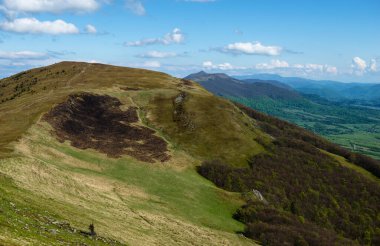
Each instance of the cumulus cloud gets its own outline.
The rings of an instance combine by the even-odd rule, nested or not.
[[[231,70],[237,70],[246,69],[245,67],[241,67],[235,66],[228,62],[219,64],[214,64],[213,62],[209,61],[205,61],[204,63],[203,61],[202,67],[207,70],[224,70],[222,71]]]
[[[369,68],[371,72],[377,72],[378,71],[377,68],[377,61],[375,59],[371,59],[370,63]]]
[[[81,1],[75,0],[4,0],[3,3],[5,8],[12,11],[21,12],[32,13],[45,12],[49,12],[56,13],[65,11],[88,12],[98,9],[99,3],[95,0],[79,0]]]
[[[223,48],[219,49],[219,51],[226,53],[234,54],[237,55],[239,54],[254,55],[279,56],[284,48],[277,46],[266,46],[262,44],[259,42],[236,42],[238,43],[234,43],[230,44]]]
[[[180,56],[177,53],[173,52],[165,52],[155,51],[151,51],[144,54],[137,55],[137,57],[144,58],[168,58]]]
[[[321,73],[322,74],[329,74],[333,75],[338,73],[338,69],[334,66],[332,66],[325,64],[315,64],[311,63],[305,64],[296,64],[290,65],[287,61],[277,60],[273,60],[268,63],[260,63],[255,65],[254,68],[258,70],[273,70],[271,71],[280,70],[284,70],[297,72],[301,72],[305,74]]]
[[[255,68],[258,69],[264,69],[262,70],[268,69],[283,68],[287,68],[289,67],[289,63],[285,61],[277,60],[273,60],[269,63],[260,63],[255,65]]]
[[[131,42],[127,42],[123,45],[130,47],[137,47],[151,45],[155,45],[159,44],[163,45],[178,44],[183,43],[185,39],[185,37],[181,30],[178,28],[174,28],[173,31],[165,35],[161,38],[154,38],[144,39],[136,41]]]
[[[161,67],[161,63],[157,61],[148,61],[144,63],[143,62],[142,67],[151,68],[159,68]]]
[[[377,60],[375,59],[370,59],[367,63],[367,61],[359,57],[355,57],[352,59],[351,72],[351,73],[356,75],[361,76],[368,73],[374,73],[378,72],[377,64]]]
[[[87,25],[85,28],[85,32],[89,34],[96,34],[97,33],[97,29],[92,25]]]
[[[55,35],[66,34],[75,34],[80,33],[78,29],[74,24],[68,23],[62,20],[48,21],[41,21],[35,18],[19,18],[14,20],[6,21],[0,23],[0,29],[5,31],[18,33],[41,34],[51,34]]]
[[[126,0],[126,5],[127,9],[128,9],[137,15],[145,15],[146,13],[145,7],[144,6],[140,0]]]
[[[5,17],[9,19],[13,19],[16,18],[17,14],[17,12],[12,10],[7,9],[5,6],[0,5],[0,13],[4,15]]]
[[[0,59],[5,60],[14,60],[33,59],[43,59],[48,57],[49,56],[45,53],[42,53],[30,51],[0,51]]]
[[[327,73],[333,74],[337,74],[338,72],[338,71],[337,67],[331,66],[327,66],[325,69]]]
[[[362,59],[359,57],[354,57],[352,61],[352,68],[358,73],[364,73],[367,67],[367,65],[366,61]]]
[[[210,70],[220,70],[224,71],[226,70],[233,71],[240,71],[244,70],[246,72],[256,72],[275,73],[291,75],[335,75],[338,73],[338,69],[334,66],[319,64],[290,64],[286,61],[282,60],[272,60],[269,62],[263,63],[259,63],[254,65],[245,67],[239,66],[235,66],[229,63],[215,64],[211,61],[205,61],[202,65],[203,69]]]

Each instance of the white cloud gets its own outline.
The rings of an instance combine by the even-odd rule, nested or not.
[[[352,68],[354,69],[356,73],[364,73],[367,67],[367,65],[366,61],[362,59],[359,57],[354,57],[352,61]]]
[[[324,68],[324,65],[318,64],[308,64],[304,65],[304,67],[306,70],[313,71],[320,71],[322,72]]]
[[[206,62],[203,62],[202,66],[205,68],[213,68],[214,64],[213,66],[213,62],[209,61],[204,61]]]
[[[262,70],[269,69],[283,68],[287,68],[289,67],[289,63],[285,61],[277,60],[273,60],[269,63],[264,63],[256,64],[255,67],[257,69],[264,69]]]
[[[375,59],[371,59],[369,68],[371,72],[377,72],[378,71],[377,68],[377,61]]]
[[[282,60],[271,60],[270,62],[264,63],[259,63],[251,66],[245,67],[235,66],[229,63],[215,64],[210,61],[205,61],[202,65],[203,69],[210,70],[220,70],[224,71],[227,70],[232,72],[245,70],[247,72],[261,72],[265,71],[265,73],[275,73],[298,76],[299,75],[334,75],[338,74],[338,69],[334,66],[318,64],[290,64],[286,61]]]
[[[241,67],[235,66],[228,62],[219,64],[214,64],[213,62],[209,61],[205,61],[204,63],[203,61],[202,67],[207,70],[224,70],[222,71],[231,70],[239,70],[246,69],[245,67]]]
[[[267,46],[263,45],[259,42],[238,42],[236,43],[232,43],[221,49],[220,49],[222,52],[234,54],[258,55],[276,56],[280,55],[283,49],[282,47],[276,46]]]
[[[332,74],[336,75],[337,73],[338,75],[338,71],[337,67],[333,66],[327,66],[325,69],[326,72]]]
[[[289,70],[293,70],[299,74],[299,73],[308,74],[323,74],[334,75],[338,74],[338,69],[337,67],[325,64],[319,64],[310,63],[306,64],[297,64],[291,65],[289,66]]]
[[[173,52],[167,52],[153,51],[149,51],[151,52],[146,52],[148,53],[138,55],[137,57],[144,58],[166,58],[177,57],[178,55],[177,53]]]
[[[162,41],[163,41],[164,44],[176,43],[180,43],[184,42],[184,38],[185,39],[183,34],[179,28],[175,28],[171,33],[166,34]]]
[[[11,60],[33,59],[40,59],[47,58],[47,54],[43,53],[36,52],[30,51],[14,51],[16,52],[10,51],[0,51],[0,59]]]
[[[155,45],[160,44],[164,45],[177,44],[183,43],[185,39],[185,37],[181,30],[178,28],[174,28],[173,31],[165,35],[161,38],[153,38],[138,40],[140,41],[127,42],[123,45],[130,47],[135,47],[151,45]]]
[[[157,61],[148,61],[144,63],[143,63],[142,67],[151,68],[159,68],[161,67],[161,63]]]
[[[17,12],[12,10],[7,9],[5,6],[0,5],[0,13],[2,13],[5,17],[9,19],[13,19],[16,18],[17,14]]]
[[[296,68],[301,69],[305,67],[303,64],[294,64],[293,67]]]
[[[145,15],[146,13],[145,7],[144,6],[140,0],[126,0],[126,5],[127,9],[128,9],[137,15]]]
[[[74,24],[68,23],[62,20],[48,21],[40,21],[35,18],[21,18],[7,21],[0,23],[0,29],[6,31],[19,33],[42,34],[51,34],[55,35],[64,34],[75,34],[80,33],[78,29]]]
[[[97,29],[92,25],[87,25],[85,29],[85,32],[91,34],[96,34],[97,33]]]
[[[66,11],[85,12],[94,11],[99,7],[99,3],[95,0],[4,0],[3,3],[5,7],[9,10],[19,12],[28,12],[32,13],[43,12],[51,12],[56,13]]]
[[[358,76],[361,76],[365,74],[371,73],[375,73],[379,71],[377,65],[377,60],[375,59],[370,59],[367,63],[367,61],[359,57],[354,57],[352,60],[351,70],[351,74],[354,74]]]

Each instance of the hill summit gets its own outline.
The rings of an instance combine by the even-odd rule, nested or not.
[[[339,245],[378,244],[380,239],[379,225],[380,197],[379,188],[380,166],[376,160],[348,151],[298,127],[211,94],[194,80],[174,78],[164,73],[92,63],[64,62],[23,72],[0,81],[0,245],[48,245],[71,244],[97,245],[255,245],[259,243],[273,245]],[[236,88],[240,82],[219,74]],[[203,77],[210,77],[211,84],[214,76],[201,73]]]
[[[193,80],[201,84],[205,88],[216,95],[227,97],[259,98],[267,97],[275,99],[279,99],[292,100],[300,99],[302,96],[288,86],[279,82],[274,81],[256,80],[239,80],[222,73],[211,74],[201,71],[201,72],[189,75],[185,79]]]

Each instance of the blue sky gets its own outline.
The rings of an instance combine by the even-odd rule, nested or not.
[[[146,68],[166,72],[176,76],[182,76],[201,70],[212,72],[223,72],[233,75],[264,73],[274,73],[286,76],[297,76],[309,78],[364,82],[380,82],[380,1],[376,0],[231,0],[35,0],[0,0],[0,77],[5,77],[22,70],[66,60],[97,62],[117,65]]]

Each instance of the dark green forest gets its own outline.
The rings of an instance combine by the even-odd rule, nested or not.
[[[380,162],[360,154],[355,154],[308,131],[283,121],[258,112],[242,105],[238,105],[242,111],[255,120],[255,124],[275,139],[270,143],[260,142],[269,152],[254,156],[248,160],[249,167],[235,167],[217,160],[206,161],[197,169],[200,174],[213,182],[218,186],[229,191],[241,192],[246,202],[235,214],[236,219],[246,224],[245,235],[259,241],[265,245],[380,245],[380,187],[378,179],[371,180],[354,170],[341,165],[332,157],[322,152],[324,150],[344,157],[351,162],[367,170],[377,177],[380,177]]]

